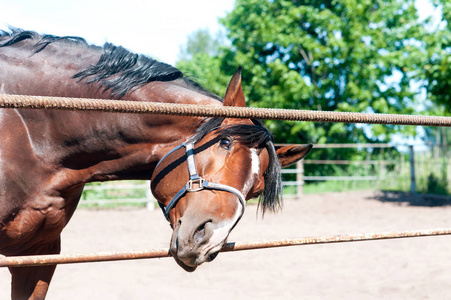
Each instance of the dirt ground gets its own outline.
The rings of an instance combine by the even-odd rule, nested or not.
[[[170,258],[120,262],[98,263],[58,266],[47,299],[254,299],[451,299],[451,236],[391,240],[336,244],[301,246],[220,254],[215,261],[201,266],[193,273],[186,273]],[[352,192],[308,195],[299,200],[286,200],[283,211],[277,215],[267,214],[264,219],[256,216],[256,205],[249,205],[243,218],[231,234],[229,241],[249,241],[351,233],[376,232],[451,227],[451,201],[446,199],[442,206],[431,206],[429,199],[410,198],[402,194],[386,194],[379,192]],[[63,253],[83,253],[88,252],[138,250],[168,247],[171,231],[161,212],[141,209],[95,210],[79,209],[63,233]],[[0,268],[0,299],[9,299],[9,271]]]

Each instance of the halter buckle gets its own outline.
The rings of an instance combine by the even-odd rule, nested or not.
[[[190,179],[188,182],[188,186],[186,190],[189,192],[195,192],[203,190],[204,188],[203,184],[204,180],[203,178],[199,178],[195,179]],[[197,188],[195,186],[194,188],[192,187],[197,185]]]

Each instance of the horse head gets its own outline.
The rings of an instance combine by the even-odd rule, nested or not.
[[[245,203],[248,199],[260,196],[262,209],[276,210],[280,205],[281,180],[280,169],[301,159],[310,151],[313,145],[296,145],[275,149],[271,136],[265,127],[259,122],[254,120],[226,119],[208,119],[200,126],[195,135],[163,157],[156,168],[151,179],[152,192],[157,199],[173,229],[170,245],[170,252],[180,266],[189,271],[194,271],[200,264],[213,260],[226,242],[229,234],[243,215]],[[241,70],[239,69],[232,78],[227,89],[223,102],[225,106],[245,107],[245,100],[241,84]]]

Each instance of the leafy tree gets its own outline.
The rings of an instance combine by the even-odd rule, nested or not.
[[[187,37],[187,41],[186,45],[180,48],[179,60],[188,60],[192,59],[194,55],[199,54],[206,54],[210,56],[215,56],[218,52],[219,47],[222,42],[222,37],[219,32],[216,38],[212,37],[208,29],[200,29],[193,32]]]
[[[424,64],[424,43],[420,42],[426,32],[419,22],[413,0],[281,0],[277,1],[263,0],[237,0],[235,9],[222,20],[232,44],[231,48],[222,56],[223,64],[222,68],[227,73],[237,65],[243,65],[246,86],[245,91],[252,105],[261,107],[358,112],[397,113],[413,113],[415,92],[411,88],[410,83]],[[280,142],[290,142],[309,141],[317,143],[362,142],[373,140],[386,140],[389,134],[401,129],[397,126],[359,126],[354,124],[310,123],[306,122],[290,123],[279,122],[267,122],[271,130]],[[415,132],[413,127],[401,127],[406,131]]]
[[[187,46],[181,48],[180,59],[175,66],[193,78],[206,88],[218,95],[223,96],[230,77],[220,72],[222,61],[220,56],[222,52],[220,47],[225,47],[221,33],[214,38],[207,29],[201,29],[188,36]]]
[[[451,17],[451,2],[444,0],[434,0],[433,3],[435,7],[435,13],[424,21],[424,26],[427,30],[427,34],[424,39],[427,59],[423,73],[419,74],[418,79],[423,85],[427,92],[427,100],[422,103],[422,113],[451,116]],[[427,143],[438,144],[447,147],[451,141],[451,132],[450,128],[436,127],[425,127],[425,133],[423,138]]]
[[[425,72],[426,87],[428,91],[428,95],[432,102],[433,109],[442,115],[451,115],[451,29],[451,2],[447,0],[435,0],[434,3],[437,9],[441,9],[441,21],[434,27],[430,28],[429,37],[426,39],[428,52],[428,62],[425,67],[426,73]],[[430,26],[431,20],[426,20],[426,24]]]
[[[216,94],[223,97],[228,83],[230,79],[230,76],[224,74],[220,71],[221,67],[221,61],[219,57],[213,57],[207,54],[203,53],[199,53],[193,55],[192,59],[188,60],[182,60],[177,62],[176,67],[199,83],[204,87]]]
[[[447,0],[433,0],[437,7],[442,7],[443,21],[441,27],[433,28],[429,25],[430,20],[419,22],[414,0],[236,0],[235,9],[220,22],[226,27],[231,45],[226,47],[219,41],[211,52],[208,48],[214,38],[199,34],[192,34],[188,42],[197,47],[185,47],[183,58],[177,65],[180,69],[193,75],[206,87],[220,95],[224,91],[230,77],[239,65],[244,66],[243,75],[244,90],[250,106],[278,108],[324,110],[354,112],[399,113],[407,114],[420,113],[434,113],[442,115],[451,113],[451,3]],[[298,122],[266,121],[277,142],[288,143],[301,143],[305,142],[326,143],[387,141],[392,133],[402,132],[410,135],[415,134],[415,127],[404,126],[368,125]],[[361,159],[373,159],[378,156],[391,157],[394,153],[375,150],[364,152],[347,149],[327,149],[310,153],[310,158]],[[307,173],[321,175],[337,172],[336,167],[326,166],[324,170],[309,169]],[[419,87],[423,85],[427,89],[430,101],[417,102]],[[426,128],[428,138],[436,138],[439,134],[432,128]],[[442,138],[446,142],[449,131]]]

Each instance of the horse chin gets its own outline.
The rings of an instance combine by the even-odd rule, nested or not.
[[[185,271],[190,272],[194,272],[197,268],[197,266],[189,266],[187,265],[182,261],[176,257],[174,257],[174,258],[178,265],[184,269]]]
[[[204,263],[213,261],[218,255],[219,251],[214,250],[210,252],[206,253],[202,253],[202,251],[195,251],[191,253],[185,253],[180,256],[177,248],[171,248],[170,251],[171,254],[179,266],[183,268],[186,272],[191,272],[196,271],[197,267]],[[223,243],[217,247],[222,248]]]
[[[173,256],[178,265],[188,272],[194,272],[197,268],[200,265],[206,262],[210,262],[212,261],[218,256],[219,252],[215,252],[215,253],[210,254],[205,258],[207,259],[203,260],[197,264],[186,263],[177,257]]]

